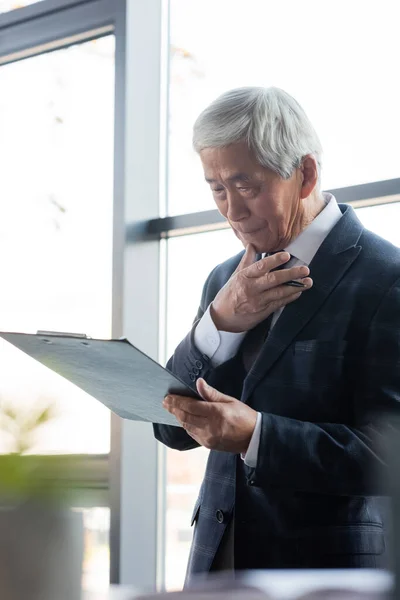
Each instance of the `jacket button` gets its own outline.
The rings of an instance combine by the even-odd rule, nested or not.
[[[193,368],[192,371],[195,376],[198,376],[200,372],[199,369],[195,368]]]
[[[196,365],[197,369],[202,369],[203,367],[203,363],[201,361],[197,360],[195,362],[195,367]]]
[[[190,380],[194,382],[196,380],[196,376],[192,373],[189,373],[189,376]]]
[[[216,518],[219,523],[223,523],[224,521],[224,514],[221,510],[217,510],[216,513]]]

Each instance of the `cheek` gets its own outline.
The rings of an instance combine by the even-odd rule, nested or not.
[[[222,215],[226,218],[227,208],[227,203],[218,199],[214,197],[214,201],[217,209],[220,213]]]
[[[231,226],[231,229],[236,237],[240,240],[245,247],[246,245],[246,241],[242,239],[241,235],[236,230],[236,229]]]
[[[290,228],[290,211],[288,211],[282,198],[278,195],[267,194],[257,198],[257,201],[254,205],[254,213],[258,218],[263,220],[269,233],[273,239],[281,239],[286,238],[288,229]]]
[[[266,222],[271,223],[277,220],[281,220],[281,219],[285,212],[283,209],[282,203],[276,195],[268,193],[269,194],[260,194],[256,199],[253,205],[252,210],[253,214],[265,220]]]

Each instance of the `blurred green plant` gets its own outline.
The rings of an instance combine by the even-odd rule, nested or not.
[[[46,502],[47,501],[64,503],[68,501],[69,491],[68,481],[72,466],[70,461],[66,461],[65,457],[28,454],[34,447],[38,431],[56,417],[56,406],[52,403],[25,411],[3,401],[0,405],[0,435],[6,435],[11,441],[10,453],[0,455],[0,500],[3,505],[34,501]]]
[[[38,429],[56,417],[55,405],[51,403],[43,407],[38,407],[29,411],[24,411],[4,402],[0,404],[0,431],[12,437],[12,452],[20,455],[30,451],[33,448]]]

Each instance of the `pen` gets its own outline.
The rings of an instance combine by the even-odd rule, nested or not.
[[[293,287],[300,287],[302,288],[307,287],[302,283],[297,281],[291,280],[286,282],[285,281],[284,285],[292,286]]]

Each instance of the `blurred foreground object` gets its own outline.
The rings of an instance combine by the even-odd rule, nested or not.
[[[83,529],[81,515],[68,510],[52,509],[43,505],[28,504],[0,509],[0,596],[2,600],[78,600],[81,596],[81,581],[83,546]]]
[[[83,596],[83,600],[136,600],[137,596],[137,592],[135,590],[132,586],[115,585],[111,585],[108,591],[98,592],[93,592],[87,591]]]
[[[80,600],[83,552],[83,517],[70,509],[73,493],[73,458],[27,455],[34,445],[35,435],[38,429],[55,417],[53,406],[35,407],[28,411],[21,411],[4,403],[0,403],[0,435],[10,438],[10,452],[0,456],[0,600]]]
[[[212,575],[204,582],[199,581],[185,591],[137,597],[137,600],[196,600],[303,600],[385,600],[390,598],[393,587],[393,576],[386,571],[362,569],[348,569],[344,570],[292,570],[250,571],[237,574],[236,581],[221,574]]]

